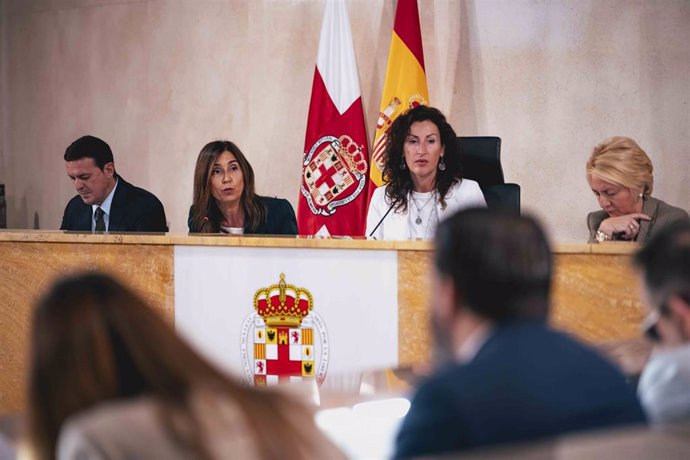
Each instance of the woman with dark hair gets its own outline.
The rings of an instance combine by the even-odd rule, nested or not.
[[[460,155],[455,132],[442,113],[436,108],[421,105],[407,111],[393,122],[387,139],[385,164],[383,170],[383,179],[387,184],[375,190],[372,196],[368,212],[366,234],[377,239],[431,239],[439,221],[461,209],[475,207],[486,207],[486,202],[479,186],[475,181],[461,178]]]
[[[308,408],[281,393],[245,387],[225,376],[176,335],[172,328],[138,296],[106,275],[87,274],[59,281],[37,305],[33,322],[28,402],[29,448],[36,459],[123,459],[128,458],[205,459],[237,458],[262,459],[287,458],[342,458],[341,454],[319,434]]]
[[[198,156],[194,175],[194,187],[193,200],[188,219],[188,226],[191,233],[268,234],[276,234],[297,235],[297,225],[294,211],[288,200],[261,196],[255,193],[254,172],[249,162],[239,148],[233,142],[220,140],[211,142],[205,145]]]

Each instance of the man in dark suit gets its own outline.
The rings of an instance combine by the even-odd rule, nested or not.
[[[112,151],[107,143],[100,139],[92,136],[85,136],[76,140],[67,148],[64,156],[67,173],[74,185],[78,195],[72,198],[66,206],[60,230],[85,231],[133,232],[167,232],[168,228],[163,206],[156,196],[146,190],[133,186],[116,173]]]
[[[533,219],[481,209],[460,212],[440,224],[436,236],[433,318],[434,334],[439,352],[450,359],[438,372],[419,387],[396,440],[396,458],[404,458],[542,438],[568,432],[609,426],[644,422],[644,415],[634,393],[617,369],[594,352],[571,338],[548,327],[547,319],[552,268],[551,252],[543,231]]]

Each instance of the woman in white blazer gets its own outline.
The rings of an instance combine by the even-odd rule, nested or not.
[[[393,123],[388,134],[383,179],[387,184],[374,190],[368,210],[366,234],[374,239],[401,240],[433,238],[437,223],[461,209],[475,207],[486,207],[485,199],[477,182],[461,178],[460,163],[460,152],[455,132],[442,113],[436,108],[420,105],[399,116]]]

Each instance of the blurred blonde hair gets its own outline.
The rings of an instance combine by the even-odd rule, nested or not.
[[[591,176],[595,175],[605,181],[634,190],[641,190],[643,194],[647,196],[651,195],[653,188],[653,166],[650,159],[642,148],[631,138],[620,136],[615,136],[604,141],[595,147],[586,165],[587,180],[591,183]]]

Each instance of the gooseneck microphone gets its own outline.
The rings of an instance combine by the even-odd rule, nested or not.
[[[390,206],[386,212],[369,235],[369,237],[373,237],[373,235],[391,211],[395,206],[399,200],[401,198],[396,198]],[[376,239],[375,236],[374,239]]]

